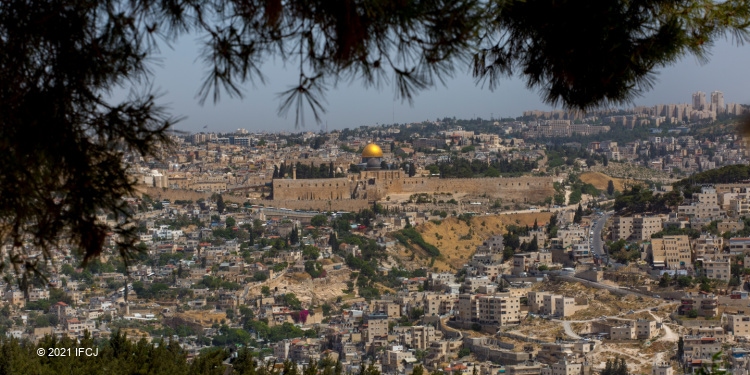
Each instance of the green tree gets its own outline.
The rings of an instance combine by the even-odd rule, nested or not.
[[[316,227],[320,227],[325,225],[328,223],[328,219],[326,215],[318,214],[320,215],[316,215],[311,218],[311,225],[315,226]]]
[[[329,241],[328,243],[331,247],[333,251],[334,252],[338,252],[339,248],[339,246],[338,241],[336,237],[335,231],[331,231],[331,233],[329,237]]]
[[[263,285],[261,288],[261,293],[265,296],[269,296],[271,294],[270,287],[267,285]]]
[[[325,302],[322,306],[322,312],[324,316],[329,316],[333,308],[330,304],[326,303]]]
[[[538,240],[536,235],[534,235],[532,239],[527,248],[527,251],[534,252],[538,251],[539,249]]]
[[[285,305],[289,307],[294,310],[301,310],[302,308],[301,302],[299,300],[294,293],[286,293],[283,298],[284,300]]]
[[[611,360],[607,360],[604,371],[603,369],[600,375],[629,375],[626,363],[624,358],[616,358]]]
[[[225,211],[226,206],[222,195],[218,194],[216,198],[217,211],[221,214]]]
[[[290,231],[289,242],[293,245],[299,243],[299,236],[297,227],[294,225],[291,232]]]
[[[580,223],[581,223],[583,216],[583,210],[581,205],[580,202],[574,214],[574,218],[573,222],[577,224]]]
[[[609,196],[613,196],[615,192],[615,187],[613,181],[614,180],[609,180],[608,183],[606,191]]]
[[[692,286],[693,282],[693,281],[692,277],[683,275],[682,276],[678,276],[676,279],[678,285],[683,288]]]
[[[662,276],[659,281],[659,286],[663,288],[669,286],[671,281],[671,277],[670,277],[669,273],[665,272]]]
[[[505,246],[503,250],[503,261],[508,261],[506,260],[512,259],[515,254],[515,249],[509,246]]]
[[[302,254],[305,259],[313,260],[317,260],[320,256],[320,252],[318,248],[314,246],[310,245],[305,245],[302,250]]]

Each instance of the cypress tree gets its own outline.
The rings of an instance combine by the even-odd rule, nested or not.
[[[293,245],[299,243],[299,239],[298,230],[296,226],[297,225],[294,225],[289,237],[290,244]]]

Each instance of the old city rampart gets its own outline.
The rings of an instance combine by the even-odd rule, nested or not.
[[[393,175],[383,178],[387,172],[381,172],[380,176],[362,173],[359,178],[305,179],[301,180],[285,179],[278,179],[273,182],[274,194],[274,201],[280,200],[289,201],[317,201],[376,200],[384,198],[389,194],[408,193],[412,194],[423,193],[463,193],[479,195],[486,195],[492,198],[500,198],[507,202],[520,202],[537,203],[554,194],[553,182],[551,177],[484,178],[452,179],[447,179],[424,177],[402,177],[398,175]]]
[[[470,178],[464,179],[456,178],[446,179],[422,177],[404,179],[401,184],[388,185],[387,193],[463,193],[479,195],[487,194],[488,197],[501,198],[505,201],[516,202],[542,202],[546,197],[554,195],[554,191],[552,178],[546,177],[490,178]]]
[[[298,200],[302,201],[311,200],[331,200],[335,201],[351,199],[352,191],[352,181],[347,178],[328,178],[324,179],[273,179],[273,195],[274,201],[279,200]]]

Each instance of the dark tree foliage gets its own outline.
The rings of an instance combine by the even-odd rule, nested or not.
[[[521,71],[530,86],[540,88],[548,102],[579,108],[625,101],[649,86],[651,73],[690,52],[703,57],[714,40],[728,33],[747,41],[748,8],[745,0],[730,0],[716,4],[713,0],[563,1],[396,0],[335,2],[324,0],[106,0],[39,1],[11,0],[0,2],[0,234],[0,242],[14,245],[5,256],[25,288],[30,274],[43,269],[52,248],[62,248],[60,241],[70,242],[86,263],[100,254],[108,232],[117,234],[119,251],[126,260],[132,252],[135,239],[131,207],[121,198],[134,195],[134,181],[127,175],[125,155],[159,158],[170,144],[168,131],[175,120],[156,104],[149,73],[158,49],[186,35],[202,37],[206,73],[198,94],[201,104],[208,98],[218,101],[222,93],[242,97],[244,83],[265,81],[260,66],[274,57],[299,67],[298,81],[280,96],[279,114],[295,111],[297,123],[303,123],[306,106],[319,122],[327,89],[345,80],[361,79],[368,86],[392,80],[399,98],[410,100],[416,92],[435,86],[474,57],[475,76],[488,79],[492,89],[501,77]],[[117,218],[114,230],[95,219],[101,211]],[[111,99],[112,91],[131,88],[132,95],[121,103]],[[23,246],[28,239],[42,257],[27,257]],[[278,176],[289,173],[280,168]]]
[[[460,158],[449,161],[436,164],[442,178],[460,178],[483,177],[497,177],[502,174],[507,175],[518,175],[531,171],[537,167],[536,161],[518,160],[509,161],[504,159],[496,160],[492,162],[488,165],[486,161],[478,160],[471,160]],[[432,165],[425,168],[429,170]]]
[[[587,149],[579,147],[572,147],[560,145],[558,142],[549,147],[546,152],[549,167],[555,167],[567,164],[572,164],[576,158],[598,160],[602,157],[597,153],[590,153]]]
[[[226,207],[226,205],[223,199],[223,196],[219,194],[216,197],[217,210],[220,214],[223,213]]]
[[[291,232],[290,231],[289,242],[292,245],[299,243],[299,236],[297,227],[294,225]]]
[[[335,231],[332,231],[329,237],[329,239],[328,243],[331,247],[333,251],[333,252],[337,252],[339,249],[339,244],[336,235]]]
[[[683,202],[683,198],[679,191],[675,190],[661,195],[654,195],[652,191],[639,185],[636,185],[631,188],[626,190],[619,196],[615,198],[614,209],[620,213],[625,214],[654,213],[666,213]]]
[[[678,228],[671,226],[663,230],[652,234],[650,238],[662,238],[665,236],[686,235],[693,239],[700,237],[701,231],[696,229],[688,228]]]
[[[728,183],[732,183],[750,180],[750,166],[744,165],[731,165],[698,173],[677,182],[673,184],[674,189],[682,192],[689,199],[693,193],[700,192],[701,186],[703,184]]]
[[[100,343],[94,341],[88,334],[78,341],[68,338],[58,339],[48,336],[41,339],[37,345],[6,339],[0,340],[0,371],[4,374],[54,374],[58,373],[73,374],[99,373],[118,374],[148,373],[155,374],[185,374],[212,373],[202,371],[197,367],[205,355],[200,354],[192,364],[187,363],[187,353],[176,343],[162,343],[155,345],[142,340],[134,343],[116,331],[110,339]],[[38,356],[36,350],[43,347],[48,353],[50,348],[77,348],[75,347],[98,349],[98,356],[76,356],[72,351],[70,356]],[[219,360],[219,369],[224,369]],[[227,352],[222,359],[228,357]]]
[[[433,257],[437,257],[440,256],[440,252],[437,247],[425,241],[420,233],[416,229],[412,228],[406,228],[399,231],[393,233],[393,236],[401,243],[408,248],[413,248],[412,244],[415,244],[429,255]]]
[[[296,179],[311,179],[328,178],[332,178],[336,176],[333,174],[332,165],[321,164],[316,166],[312,163],[308,165],[297,162],[296,165]]]
[[[606,245],[608,249],[608,253],[611,258],[618,262],[626,264],[631,261],[636,260],[640,258],[640,252],[637,245],[629,245],[625,240],[621,239],[614,242],[607,242]]]
[[[106,93],[115,88],[145,78],[146,59],[151,48],[145,27],[157,14],[141,14],[137,20],[120,13],[119,7],[107,7],[104,2],[79,1],[64,2],[4,1],[0,6],[0,144],[0,242],[15,245],[6,255],[25,289],[29,274],[44,268],[40,262],[49,261],[51,248],[62,248],[62,241],[71,243],[85,263],[101,253],[105,238],[113,230],[95,217],[102,211],[119,219],[129,218],[132,210],[121,197],[133,194],[133,183],[122,160],[127,151],[146,156],[158,156],[161,146],[168,144],[167,130],[173,122],[155,103],[152,93],[134,94],[121,104],[105,100]],[[114,231],[119,237],[118,250],[127,258],[134,246],[136,229],[129,220],[118,220]],[[24,257],[24,241],[29,239],[33,248],[42,250],[42,257]]]
[[[583,216],[583,210],[581,204],[579,203],[574,215],[574,220],[573,220],[575,224],[581,223]]]
[[[538,251],[539,249],[538,240],[536,234],[532,239],[527,248],[526,247],[526,251],[533,252]]]
[[[484,48],[474,56],[474,75],[487,80],[491,89],[505,76],[520,72],[525,76],[528,87],[541,89],[545,102],[580,109],[590,108],[594,105],[629,102],[637,95],[650,88],[654,80],[654,70],[671,64],[688,52],[704,58],[715,37],[732,32],[742,41],[748,39],[748,7],[741,0],[729,1],[719,5],[709,0],[680,1],[646,0],[633,1],[623,0],[596,1],[556,0],[490,1],[488,12],[494,32],[482,33]]]
[[[616,358],[611,360],[607,360],[605,365],[605,369],[600,373],[603,375],[629,375],[629,372],[627,368],[627,365],[624,358]]]

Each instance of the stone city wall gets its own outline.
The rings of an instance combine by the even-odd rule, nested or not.
[[[351,181],[347,178],[327,178],[325,179],[301,179],[297,180],[289,179],[275,179],[273,182],[273,200],[288,200],[311,201],[321,200],[328,201],[351,200]]]
[[[386,193],[464,193],[480,195],[486,194],[490,197],[497,198],[502,198],[504,202],[519,202],[538,203],[543,202],[546,197],[550,197],[554,195],[553,181],[551,177],[486,178],[446,179],[423,177],[412,177],[403,179],[389,184],[384,180]]]
[[[546,198],[554,195],[553,181],[551,177],[490,178],[446,179],[421,177],[381,178],[371,178],[364,176],[364,180],[352,181],[346,178],[291,180],[290,179],[274,180],[274,200],[327,201],[350,200],[353,193],[357,197],[369,200],[377,200],[385,198],[388,194],[407,193],[413,194],[420,193],[465,193],[479,195],[486,195],[492,198],[501,198],[505,202],[541,203]]]

